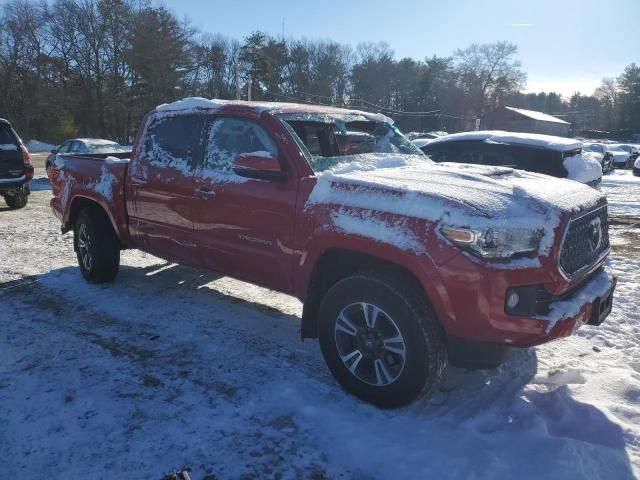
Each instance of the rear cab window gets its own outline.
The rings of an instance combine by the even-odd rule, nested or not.
[[[161,117],[152,121],[145,134],[144,152],[141,159],[151,166],[179,171],[185,174],[189,174],[201,160],[203,153],[203,129],[206,118],[202,115],[177,115],[168,117]]]

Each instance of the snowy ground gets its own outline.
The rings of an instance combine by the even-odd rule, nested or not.
[[[640,218],[640,180],[623,171],[606,176],[603,186],[611,200],[611,215],[626,217],[612,227],[613,266],[620,278],[613,313],[600,328],[583,327],[576,336],[533,349],[518,351],[506,365],[493,372],[473,372],[450,368],[438,392],[431,398],[397,411],[381,411],[346,396],[329,375],[315,341],[299,342],[300,303],[292,298],[232,280],[170,264],[141,252],[125,252],[117,282],[99,287],[85,283],[78,274],[70,236],[59,236],[59,225],[48,211],[49,190],[45,179],[36,180],[28,208],[14,213],[0,207],[0,465],[18,478],[98,478],[159,479],[172,468],[191,467],[193,479],[260,478],[464,478],[580,478],[625,479],[640,475],[640,229],[630,217]]]

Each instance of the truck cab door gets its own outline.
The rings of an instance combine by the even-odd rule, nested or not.
[[[204,115],[177,115],[153,119],[147,128],[139,154],[133,156],[130,170],[128,204],[129,223],[131,237],[135,246],[163,258],[180,263],[195,264],[192,206],[194,186],[194,164],[202,162],[203,149],[202,134],[205,119]]]
[[[209,117],[205,131],[206,145],[203,164],[196,170],[194,194],[194,222],[197,257],[207,268],[274,289],[287,292],[292,290],[293,247],[297,180],[276,139],[258,120],[232,116]],[[284,175],[271,179],[247,178],[234,173],[234,161],[239,154],[257,153],[278,158]]]

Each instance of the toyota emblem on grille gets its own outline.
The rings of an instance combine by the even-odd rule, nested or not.
[[[596,251],[601,244],[602,240],[602,235],[601,222],[600,218],[595,218],[589,223],[590,229],[588,233],[588,240],[590,247],[592,251]]]

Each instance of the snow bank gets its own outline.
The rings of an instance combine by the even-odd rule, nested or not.
[[[30,140],[25,144],[29,152],[34,153],[49,152],[57,146],[36,140]]]
[[[583,151],[583,153],[565,157],[563,164],[567,171],[569,179],[583,183],[591,182],[602,177],[602,166],[598,160],[596,155],[590,152]]]
[[[448,135],[434,139],[429,143],[435,143],[455,141],[482,141],[488,143],[497,143],[517,145],[525,145],[562,151],[577,149],[582,147],[582,143],[573,139],[547,135],[500,131],[482,131],[466,132]]]
[[[318,175],[318,180],[308,199],[307,208],[316,205],[334,205],[367,211],[374,220],[377,213],[384,212],[406,217],[483,230],[490,227],[541,229],[544,233],[540,247],[540,254],[547,255],[554,243],[553,230],[557,227],[563,214],[580,211],[595,206],[604,196],[595,190],[576,182],[502,167],[453,164],[436,164],[418,156],[391,156],[383,154],[364,154],[353,163],[339,165]],[[382,237],[376,237],[381,241],[387,241]]]

